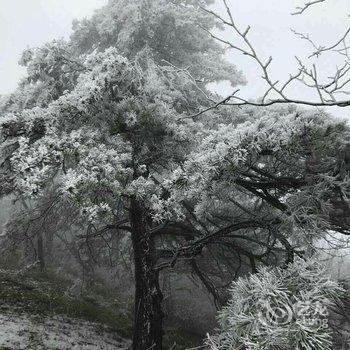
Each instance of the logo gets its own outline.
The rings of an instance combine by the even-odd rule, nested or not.
[[[289,304],[277,303],[276,305],[272,305],[267,302],[263,304],[263,310],[259,312],[259,321],[269,326],[284,326],[292,322],[294,313],[293,308],[288,305]]]
[[[292,305],[274,300],[273,302],[265,301],[261,304],[261,309],[258,315],[259,322],[266,326],[285,326],[294,322],[297,322],[306,326],[315,326],[324,328],[328,328],[328,311],[326,306],[322,305],[320,301],[297,301]]]

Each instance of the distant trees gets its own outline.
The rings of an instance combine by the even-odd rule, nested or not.
[[[161,349],[163,332],[162,291],[159,284],[159,276],[163,270],[174,268],[178,263],[186,264],[198,277],[212,295],[218,307],[225,301],[219,287],[222,280],[226,283],[239,275],[242,267],[256,272],[260,265],[289,265],[296,255],[301,256],[313,249],[313,242],[329,230],[348,234],[349,155],[348,151],[349,127],[343,122],[332,118],[324,113],[299,110],[291,106],[262,109],[248,106],[241,109],[223,106],[219,109],[212,107],[217,98],[207,87],[207,83],[229,80],[233,86],[244,83],[241,74],[223,58],[224,49],[207,33],[221,22],[195,1],[138,0],[134,1],[111,1],[90,19],[75,23],[71,41],[54,41],[39,48],[26,50],[20,62],[27,67],[27,74],[15,92],[1,102],[1,194],[11,193],[18,200],[32,202],[33,206],[23,218],[17,218],[17,229],[7,232],[15,241],[20,227],[37,236],[37,251],[41,249],[41,234],[35,228],[45,224],[48,231],[68,229],[77,233],[76,242],[84,241],[87,247],[98,238],[121,236],[131,240],[135,288],[133,348],[138,350]]]

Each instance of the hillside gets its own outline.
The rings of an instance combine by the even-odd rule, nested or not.
[[[128,323],[125,318],[125,313],[120,310],[113,312],[109,308],[102,306],[95,300],[74,298],[60,291],[65,281],[46,277],[33,279],[33,276],[27,276],[0,271],[0,349],[16,350],[23,349],[44,350],[57,349],[84,349],[88,350],[101,349],[128,349],[129,343],[126,339],[128,328]],[[124,337],[118,336],[122,333]]]
[[[128,342],[123,339],[116,336],[106,328],[100,325],[95,323],[67,317],[63,316],[52,316],[32,315],[18,308],[14,310],[9,307],[2,307],[0,313],[0,322],[1,326],[0,339],[0,349],[6,349],[17,350],[22,349],[45,350],[58,349],[63,350],[67,349],[92,350],[101,350],[118,349],[123,350],[128,348]]]

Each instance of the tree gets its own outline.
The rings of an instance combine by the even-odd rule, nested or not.
[[[188,141],[182,129],[193,127],[189,121],[179,122],[180,110],[191,94],[192,82],[170,68],[161,68],[146,59],[133,63],[118,55],[115,49],[108,49],[102,53],[90,54],[86,66],[87,72],[81,76],[74,90],[42,109],[37,107],[21,115],[27,135],[32,131],[31,125],[35,120],[42,119],[45,129],[44,135],[33,143],[29,136],[18,138],[18,148],[11,159],[12,174],[14,174],[14,190],[28,196],[38,194],[53,181],[60,181],[59,195],[64,199],[74,201],[90,224],[98,230],[103,229],[100,225],[103,221],[115,230],[121,229],[130,231],[134,250],[136,292],[135,301],[135,324],[134,347],[142,349],[157,343],[160,349],[162,326],[161,297],[155,265],[155,247],[151,232],[156,222],[159,188],[150,175],[155,171],[160,172],[163,166],[169,166],[181,158]]]
[[[129,232],[133,243],[136,292],[135,291],[134,349],[161,348],[162,330],[161,292],[159,287],[154,234],[157,230],[159,220],[166,218],[172,210],[170,203],[162,202],[163,190],[157,178],[162,178],[181,162],[192,141],[191,137],[202,127],[183,117],[206,103],[209,92],[205,87],[208,82],[223,79],[228,71],[240,79],[234,68],[222,59],[223,49],[196,26],[196,21],[209,28],[216,24],[209,16],[201,14],[191,2],[139,1],[135,3],[110,1],[108,5],[90,20],[77,24],[71,42],[55,41],[40,48],[25,51],[21,61],[27,68],[28,75],[21,83],[18,90],[3,103],[3,113],[8,113],[2,120],[4,193],[12,192],[22,198],[46,196],[53,184],[57,184],[56,199],[51,208],[63,199],[82,209],[81,213],[95,234],[108,230]],[[120,25],[131,12],[138,25]],[[188,69],[178,68],[174,64],[189,65]],[[168,21],[173,24],[170,32]],[[196,73],[196,81],[191,75]]]
[[[240,74],[222,58],[223,49],[207,32],[218,23],[209,13],[203,11],[192,1],[140,1],[132,2],[112,1],[89,20],[77,23],[70,42],[55,41],[37,49],[27,50],[22,59],[29,73],[21,83],[17,91],[2,102],[1,137],[2,194],[12,192],[18,199],[35,198],[37,203],[50,203],[42,212],[44,216],[54,212],[55,207],[64,203],[81,216],[75,220],[88,227],[85,238],[92,238],[110,232],[117,235],[126,235],[132,241],[135,279],[134,349],[162,349],[162,292],[159,285],[159,273],[180,263],[187,263],[211,293],[218,306],[225,301],[218,287],[218,274],[226,282],[237,275],[242,265],[249,266],[255,272],[260,264],[287,264],[306,249],[312,249],[312,242],[328,229],[348,233],[348,126],[322,113],[312,113],[290,107],[261,110],[256,108],[232,109],[225,107],[220,110],[211,108],[215,96],[206,87],[208,83],[230,78],[232,85],[244,82]],[[209,112],[199,118],[199,112],[205,109]]]

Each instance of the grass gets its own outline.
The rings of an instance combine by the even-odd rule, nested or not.
[[[189,332],[181,329],[172,327],[167,327],[163,340],[164,349],[179,350],[188,349],[197,347],[202,344],[202,338],[197,335],[189,333]]]
[[[58,314],[81,319],[98,323],[108,326],[111,331],[117,333],[119,336],[130,339],[132,335],[132,305],[127,305],[116,302],[116,296],[114,291],[97,285],[94,289],[93,295],[97,295],[105,302],[103,306],[98,303],[95,298],[82,297],[74,298],[67,296],[65,292],[71,284],[71,281],[51,271],[45,273],[33,272],[24,276],[18,276],[0,271],[0,310],[9,309],[22,310],[33,314],[49,316]],[[164,343],[164,349],[181,350],[194,347],[201,344],[201,340],[198,335],[194,335],[184,330],[172,327],[165,328]]]
[[[131,310],[125,310],[125,305],[119,305],[115,303],[113,305],[103,306],[99,305],[95,300],[86,300],[83,298],[73,298],[64,294],[65,286],[69,286],[69,282],[63,278],[52,274],[33,274],[20,278],[2,273],[0,275],[0,300],[3,308],[13,307],[21,309],[28,312],[45,315],[62,314],[71,317],[80,318],[85,320],[104,324],[123,337],[130,337],[132,330]]]

